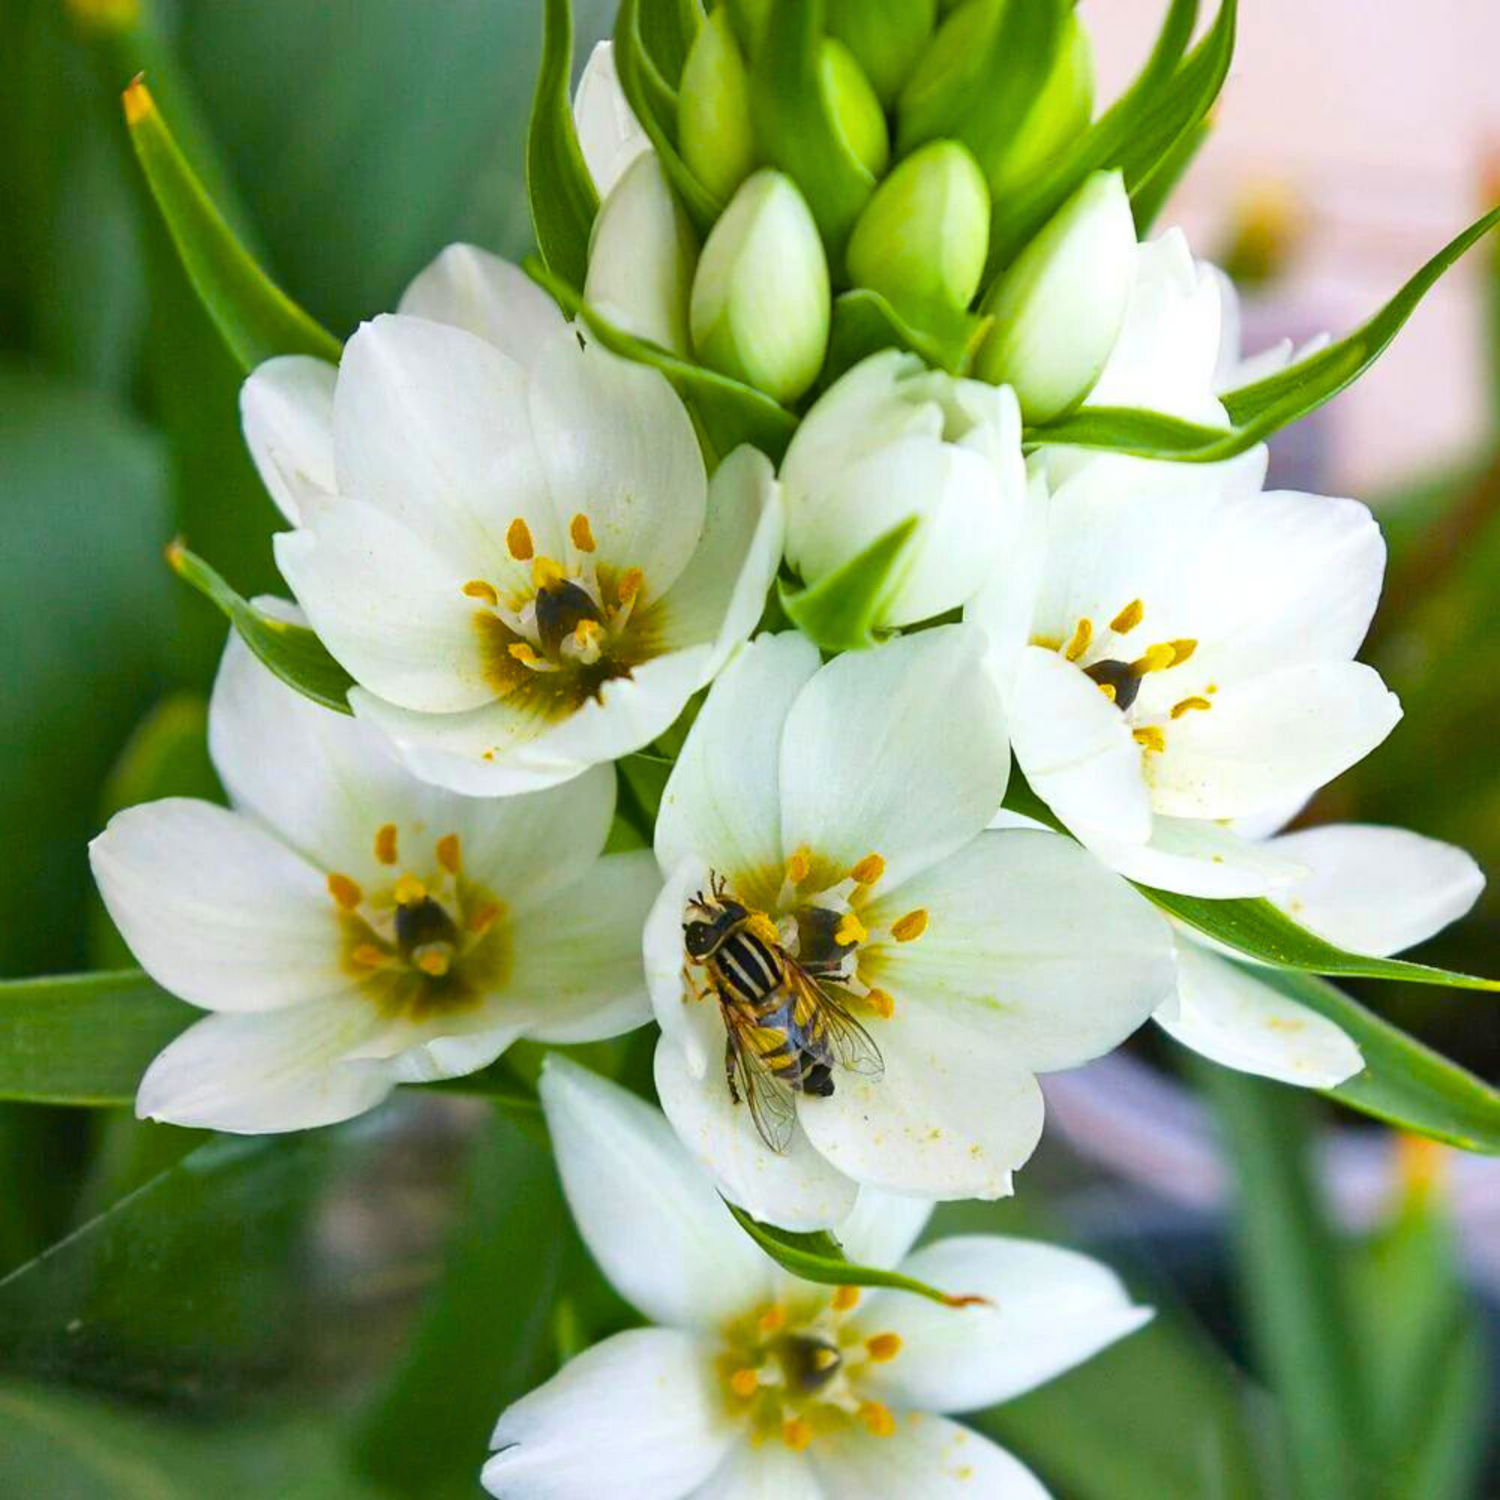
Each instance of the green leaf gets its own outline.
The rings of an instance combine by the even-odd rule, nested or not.
[[[1136,189],[1130,196],[1139,239],[1145,240],[1171,196],[1190,168],[1212,133],[1212,118],[1201,121],[1179,137],[1178,142],[1161,162],[1149,181]]]
[[[640,12],[639,28],[647,53],[668,85],[676,88],[693,41],[704,20],[704,12],[700,0],[643,0]]]
[[[526,163],[527,190],[533,226],[541,257],[550,270],[574,286],[582,288],[586,277],[590,236],[600,202],[579,146],[572,113],[570,87],[573,46],[571,0],[546,0],[542,54],[527,140]]]
[[[616,355],[658,368],[695,412],[718,455],[726,455],[742,443],[751,443],[778,464],[798,424],[793,414],[760,391],[676,355],[658,345],[621,330],[579,297],[578,293],[531,259],[523,267],[570,314],[581,318],[599,343]]]
[[[125,115],[136,154],[190,279],[231,350],[246,370],[280,354],[307,354],[337,363],[342,346],[269,280],[234,235],[180,151],[144,84],[139,78],[125,91]]]
[[[133,1101],[141,1075],[154,1056],[200,1014],[193,1007],[169,995],[137,969],[101,973],[61,975],[35,979],[0,981],[0,1098],[74,1105],[127,1105]]]
[[[809,1233],[795,1232],[758,1222],[742,1209],[726,1201],[726,1208],[741,1227],[761,1249],[789,1273],[803,1280],[819,1284],[882,1287],[906,1291],[950,1307],[959,1307],[988,1302],[985,1298],[961,1293],[949,1294],[897,1272],[856,1265],[847,1260],[837,1239],[827,1231]]]
[[[778,596],[787,616],[824,651],[837,652],[867,648],[877,643],[876,626],[885,603],[902,580],[911,558],[919,518],[911,516],[877,538],[865,550],[813,585],[794,590],[783,580],[778,580]]]
[[[250,649],[280,679],[324,707],[346,714],[350,713],[346,694],[355,681],[331,656],[311,628],[283,620],[260,609],[243,598],[212,567],[176,541],[167,552],[173,571],[221,608]]]
[[[922,328],[904,319],[880,293],[861,287],[841,294],[833,302],[830,345],[820,379],[825,388],[869,355],[894,346],[917,354],[930,366],[961,375],[990,326],[991,318],[958,314],[947,328]]]

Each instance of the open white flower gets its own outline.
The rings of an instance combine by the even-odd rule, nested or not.
[[[1210,896],[1261,895],[1296,878],[1300,868],[1273,848],[1251,844],[1223,824],[1303,800],[1380,743],[1399,718],[1399,705],[1373,669],[1353,661],[1378,599],[1386,553],[1378,528],[1366,508],[1355,501],[1292,493],[1258,493],[1258,472],[1239,463],[1209,467],[1089,464],[1049,495],[1037,469],[1029,501],[1025,541],[1005,554],[990,583],[965,611],[990,637],[990,665],[1004,697],[1013,749],[1033,789],[1069,829],[1113,868],[1155,887]]]
[[[545,1066],[540,1089],[565,1190],[585,1241],[608,1280],[654,1325],[618,1334],[571,1360],[555,1377],[502,1413],[482,1482],[500,1500],[591,1500],[604,1495],[643,1500],[881,1500],[893,1496],[1035,1500],[1047,1491],[1019,1461],[983,1436],[939,1413],[974,1411],[1024,1393],[1089,1358],[1150,1319],[1108,1269],[1075,1252],[1012,1238],[964,1235],[910,1251],[929,1214],[926,1205],[866,1190],[838,1231],[849,1257],[989,1301],[952,1309],[904,1292],[818,1285],[790,1278],[742,1233],[657,1111],[618,1087],[554,1055]]]
[[[639,954],[639,928],[660,885],[648,851],[599,856],[612,820],[615,778],[607,767],[590,771],[570,787],[504,800],[475,801],[412,779],[371,728],[307,701],[270,674],[236,638],[227,647],[210,708],[210,748],[233,809],[176,797],[118,813],[90,848],[93,871],[110,914],[142,966],[163,988],[214,1014],[192,1026],[157,1057],[142,1080],[136,1108],[143,1117],[244,1133],[301,1129],[346,1119],[376,1105],[396,1084],[456,1076],[486,1066],[519,1037],[571,1043],[620,1034],[650,1018]]]
[[[557,784],[646,744],[664,730],[757,621],[781,548],[781,510],[769,463],[749,448],[729,456],[709,484],[689,416],[660,373],[583,344],[548,299],[513,267],[468,247],[452,247],[416,280],[396,314],[362,325],[336,368],[309,357],[283,357],[262,365],[247,382],[242,403],[247,438],[269,488],[298,529],[276,537],[277,560],[319,636],[360,685],[349,696],[356,715],[382,729],[417,776],[471,795],[509,794]]]
[[[655,1082],[667,1116],[728,1197],[759,1218],[794,1228],[831,1224],[849,1213],[859,1182],[931,1198],[999,1197],[1035,1146],[1042,1126],[1042,1098],[1034,1074],[1077,1065],[1114,1047],[1146,1018],[1173,985],[1170,932],[1152,907],[1070,840],[1050,833],[984,832],[1003,794],[1007,754],[998,699],[982,668],[982,636],[965,626],[940,627],[819,666],[818,651],[798,635],[763,636],[744,649],[713,688],[666,787],[656,828],[656,853],[668,882],[646,926],[646,964],[661,1035]]]
[[[875,624],[884,627],[913,624],[964,604],[991,573],[1003,547],[1018,527],[1025,490],[1020,412],[1011,389],[928,370],[916,356],[891,349],[868,357],[837,381],[808,412],[786,453],[781,472],[787,515],[787,559],[809,586],[836,571],[910,516],[919,522],[908,562],[883,599]]]

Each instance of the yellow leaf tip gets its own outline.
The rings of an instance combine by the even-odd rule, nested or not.
[[[127,125],[134,126],[155,110],[154,101],[146,85],[143,74],[137,74],[124,91],[122,97],[124,112]]]

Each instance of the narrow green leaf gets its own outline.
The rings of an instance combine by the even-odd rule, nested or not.
[[[928,365],[955,374],[965,373],[972,355],[991,326],[991,318],[959,313],[948,328],[921,328],[903,318],[881,294],[865,287],[842,293],[833,303],[830,343],[820,381],[826,387],[867,356],[893,346],[918,354]]]
[[[897,1272],[855,1265],[847,1260],[837,1239],[829,1232],[799,1233],[761,1223],[740,1208],[726,1201],[726,1207],[735,1220],[760,1248],[789,1273],[806,1281],[827,1285],[875,1286],[907,1291],[949,1307],[962,1307],[988,1302],[985,1298],[971,1295],[949,1294]]]
[[[1239,429],[1216,428],[1141,409],[1086,406],[1052,424],[1025,428],[1024,441],[1029,451],[1044,445],[1060,445],[1103,450],[1152,459],[1204,463],[1221,461],[1244,451],[1267,434],[1251,424]]]
[[[570,0],[545,0],[542,54],[528,132],[526,155],[526,183],[533,227],[541,256],[550,269],[579,289],[585,284],[591,230],[599,207],[598,195],[587,168],[576,135],[570,97],[573,33]]]
[[[639,27],[646,51],[665,82],[674,89],[679,81],[686,58],[704,18],[704,12],[699,0],[642,0]]]
[[[571,314],[581,318],[600,344],[619,356],[658,368],[695,412],[718,454],[726,455],[743,442],[752,444],[778,464],[797,427],[796,417],[764,393],[683,358],[655,344],[621,330],[584,301],[577,292],[530,259],[523,268]]]
[[[132,142],[154,197],[192,283],[232,352],[247,371],[278,354],[307,354],[337,363],[341,353],[340,343],[270,281],[234,235],[181,152],[142,80],[138,79],[124,92],[124,110]]]
[[[778,596],[787,616],[824,651],[835,652],[864,649],[877,643],[876,623],[880,618],[883,605],[903,576],[911,558],[911,545],[917,529],[917,517],[911,516],[886,532],[855,557],[815,584],[794,590],[783,580],[778,580]]]
[[[206,562],[175,541],[169,549],[168,559],[174,571],[223,610],[249,648],[276,676],[312,700],[335,711],[348,714],[347,692],[355,680],[336,662],[310,628],[275,617],[245,600]]]
[[[1212,118],[1206,118],[1180,136],[1177,143],[1160,163],[1157,171],[1130,195],[1138,238],[1145,240],[1171,196],[1190,168],[1212,133]]]
[[[1237,951],[1277,968],[1350,977],[1399,980],[1438,986],[1491,992],[1500,991],[1500,980],[1468,975],[1400,959],[1365,956],[1343,950],[1301,926],[1264,898],[1217,899],[1186,895],[1139,886],[1149,899],[1175,918]]]

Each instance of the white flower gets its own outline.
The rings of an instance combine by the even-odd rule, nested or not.
[[[455,1076],[486,1066],[519,1037],[570,1043],[617,1035],[650,1018],[639,957],[639,928],[660,885],[649,852],[599,856],[613,816],[614,777],[606,767],[590,771],[570,787],[501,801],[467,799],[414,781],[368,726],[319,707],[279,682],[232,638],[219,673],[210,710],[210,749],[234,810],[184,798],[127,808],[91,845],[92,868],[110,914],[143,967],[163,988],[212,1013],[167,1047],[148,1068],[136,1104],[141,1116],[230,1131],[263,1132],[307,1128],[348,1118],[376,1105],[396,1084]]]
[[[596,43],[582,72],[573,103],[575,130],[583,156],[601,200],[607,197],[638,156],[651,152],[649,140],[633,113],[619,82],[610,41]]]
[[[555,1377],[502,1413],[482,1482],[499,1500],[755,1500],[872,1500],[876,1497],[1044,1497],[1042,1484],[1007,1451],[942,1414],[980,1409],[1023,1393],[1078,1364],[1150,1319],[1108,1269],[1076,1253],[1018,1239],[966,1235],[910,1251],[929,1214],[925,1205],[868,1191],[838,1232],[852,1261],[900,1270],[989,1303],[949,1309],[905,1292],[819,1286],[788,1277],[740,1231],[657,1112],[627,1092],[554,1055],[543,1070],[541,1093],[567,1197],[593,1257],[616,1289],[655,1325],[618,1334],[571,1360]]]
[[[928,370],[916,356],[891,349],[871,356],[845,374],[808,412],[791,443],[780,470],[786,506],[787,561],[812,585],[852,560],[888,531],[913,515],[919,520],[909,563],[882,602],[877,626],[900,626],[926,619],[963,604],[992,573],[1001,551],[1018,527],[1025,490],[1020,413],[1010,389]]]
[[[1005,553],[991,583],[965,610],[987,632],[1016,758],[1035,792],[1075,835],[1121,873],[1159,888],[1218,897],[1262,895],[1296,877],[1299,868],[1274,850],[1252,845],[1223,824],[1298,802],[1375,748],[1399,719],[1399,705],[1372,669],[1353,661],[1377,602],[1386,554],[1368,509],[1354,501],[1291,493],[1259,493],[1256,467],[1088,464],[1049,496],[1036,465],[1024,542]]]
[[[1140,1024],[1173,986],[1170,931],[1150,906],[1070,840],[1053,834],[984,831],[1002,796],[1008,758],[998,700],[981,667],[982,637],[964,626],[939,627],[820,667],[818,652],[798,635],[761,637],[741,653],[712,690],[666,787],[656,828],[656,854],[669,880],[646,925],[646,964],[661,1035],[656,1056],[656,1086],[669,1119],[727,1196],[760,1219],[795,1228],[832,1224],[850,1211],[858,1182],[932,1198],[999,1197],[1037,1143],[1043,1116],[1035,1074],[1073,1066],[1111,1049]],[[760,948],[761,959],[738,945],[705,963],[702,924],[732,903],[747,909],[741,942]],[[779,967],[799,1007],[748,1031],[746,995],[766,990],[767,964]],[[731,1096],[726,1015],[747,1051]],[[805,977],[816,975],[815,1012],[834,1032],[831,1039],[812,1025]],[[797,1048],[777,1048],[788,1025],[797,1030]]]
[[[473,795],[499,795],[551,786],[647,744],[667,727],[757,621],[781,548],[781,509],[768,462],[748,448],[728,457],[709,484],[689,416],[660,373],[583,344],[548,299],[513,267],[469,247],[452,247],[416,279],[396,314],[362,325],[336,368],[307,357],[283,357],[262,365],[245,384],[243,411],[247,439],[269,489],[298,529],[276,538],[276,559],[320,637],[360,685],[349,696],[356,715],[380,727],[419,777]]]

